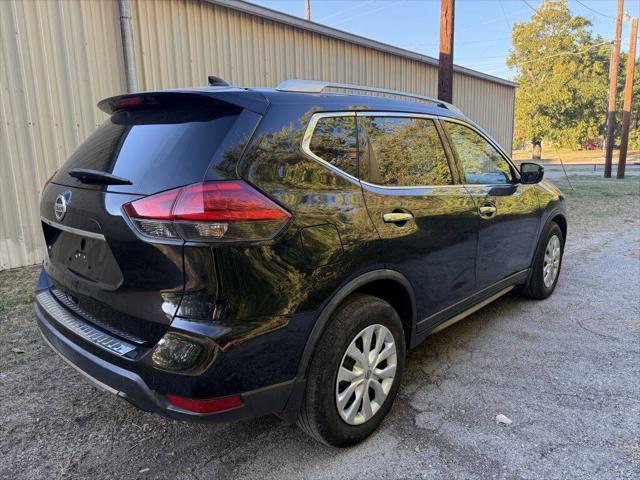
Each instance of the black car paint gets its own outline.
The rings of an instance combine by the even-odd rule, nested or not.
[[[178,242],[149,242],[138,237],[123,218],[122,205],[141,196],[122,189],[126,186],[85,186],[62,179],[60,172],[43,192],[40,215],[51,220],[56,195],[72,189],[73,201],[64,225],[104,234],[122,276],[122,283],[107,286],[47,262],[37,287],[39,291],[53,287],[69,290],[81,304],[97,306],[145,340],[134,359],[117,358],[86,341],[59,332],[79,349],[138,376],[155,396],[171,393],[198,399],[258,391],[279,385],[271,412],[294,415],[307,365],[315,343],[335,306],[351,292],[380,281],[404,291],[406,311],[402,312],[410,347],[422,341],[437,325],[461,309],[483,299],[512,278],[521,283],[533,258],[534,247],[545,223],[565,214],[561,195],[551,184],[527,185],[516,183],[507,187],[463,186],[460,166],[450,145],[445,145],[457,184],[447,187],[398,189],[377,187],[331,170],[306,155],[300,147],[310,117],[315,112],[366,111],[404,112],[465,120],[451,110],[377,97],[285,93],[271,90],[197,89],[185,92],[231,102],[243,108],[203,174],[202,180],[243,179],[292,212],[292,220],[281,236],[268,244],[215,247]],[[205,369],[196,376],[160,371],[151,364],[150,355],[155,343],[168,330],[212,343],[214,352]],[[380,213],[397,208],[411,210],[417,221],[404,226],[379,224]],[[498,218],[483,220],[476,213],[477,202],[488,198],[498,204]],[[49,319],[35,308],[43,333],[55,328],[55,319]],[[165,404],[153,410],[183,418],[194,418],[184,412],[168,412]],[[75,353],[77,364],[82,368],[88,361]],[[207,419],[223,419],[227,416],[211,415]],[[248,409],[244,415],[256,414],[255,409]]]

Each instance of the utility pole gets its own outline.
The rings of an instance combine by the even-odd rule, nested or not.
[[[128,93],[133,93],[138,90],[135,57],[135,52],[133,42],[133,36],[130,0],[119,0],[120,24],[122,42],[125,79]]]
[[[455,0],[441,0],[440,25],[440,46],[438,76],[438,98],[446,102],[452,103],[453,97],[453,56],[454,24],[454,4]]]
[[[616,18],[616,24],[615,37],[611,59],[609,77],[610,77],[607,121],[605,142],[606,146],[604,174],[605,178],[611,178],[612,160],[613,151],[615,140],[615,113],[619,57],[620,51],[620,41],[621,35],[624,0],[618,0]]]
[[[311,15],[310,4],[310,0],[305,0],[305,16],[306,20],[311,21]]]
[[[635,61],[636,45],[638,25],[638,18],[632,18],[631,23],[630,45],[627,62],[626,75],[623,110],[621,139],[617,173],[617,178],[620,179],[624,178],[625,172],[627,151],[631,112],[632,94],[633,81],[634,77]]]

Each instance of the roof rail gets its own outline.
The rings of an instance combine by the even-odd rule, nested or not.
[[[339,83],[314,80],[289,79],[282,82],[275,89],[279,91],[307,93],[320,93],[328,88],[332,88],[370,92],[387,94],[422,100],[433,103],[456,113],[463,114],[461,110],[455,106],[447,102],[431,97],[389,89],[385,89],[354,84]]]

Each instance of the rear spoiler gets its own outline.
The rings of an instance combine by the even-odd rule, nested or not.
[[[187,106],[208,106],[215,107],[223,103],[250,110],[261,115],[265,113],[269,105],[268,100],[258,92],[251,90],[236,88],[223,88],[214,90],[200,89],[189,89],[169,91],[155,91],[121,95],[105,98],[97,104],[98,108],[108,114],[112,114],[118,111],[134,110],[164,106],[182,107]]]

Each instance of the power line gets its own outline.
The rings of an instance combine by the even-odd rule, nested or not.
[[[501,21],[504,17],[500,15],[490,19],[486,21],[474,24],[473,26],[462,29],[457,29],[456,34],[469,31],[475,30],[479,27],[493,23]],[[521,13],[526,12],[526,8],[512,13],[515,15],[517,15]]]
[[[604,17],[605,17],[616,20],[615,19],[615,17],[605,14],[594,9],[583,3],[582,1],[578,0],[573,0],[575,1],[582,6],[587,9],[595,13]]]
[[[533,12],[536,12],[536,9],[526,0],[522,0],[524,4],[525,3]]]
[[[487,59],[504,58],[507,56],[505,55],[498,55],[494,56],[490,56],[474,57],[457,58],[457,60],[482,60]]]
[[[495,42],[507,40],[511,40],[513,37],[500,37],[498,38],[482,39],[478,39],[466,41],[460,41],[462,42],[455,41],[455,45],[457,46],[461,45],[478,44]],[[404,48],[410,48],[423,47],[438,46],[440,43],[434,43],[418,42],[415,41],[411,42],[405,42],[398,44]]]
[[[372,9],[360,14],[333,22],[328,24],[329,26],[333,26],[337,25],[354,20],[354,19],[362,17],[382,10],[396,5],[404,2],[407,0],[399,0],[397,1],[383,4],[381,7]]]
[[[318,22],[324,22],[328,19],[338,16],[342,15],[347,12],[357,9],[361,8],[372,3],[373,3],[374,0],[367,0],[369,1],[364,1],[362,2],[342,10],[332,13],[317,20],[315,21]]]
[[[506,12],[502,3],[502,0],[499,0],[499,5],[504,16],[506,24],[507,24],[507,28],[511,29],[511,23],[508,18]]]
[[[567,52],[563,52],[551,55],[545,56],[535,59],[519,63],[519,64],[514,67],[517,68],[522,65],[533,63],[550,58],[557,57],[565,55],[577,55],[582,54],[601,46],[606,45],[610,45],[611,41],[601,42],[602,43],[595,44],[585,49],[579,51]],[[502,70],[509,69],[508,67],[490,70],[484,73],[489,73]]]

